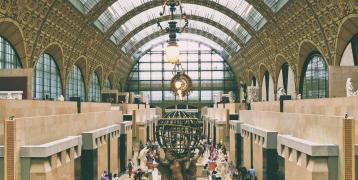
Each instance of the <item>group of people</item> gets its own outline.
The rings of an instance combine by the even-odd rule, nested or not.
[[[238,168],[233,165],[233,163],[228,161],[228,156],[226,148],[221,141],[219,143],[215,144],[210,143],[210,140],[206,141],[206,143],[204,139],[200,144],[202,144],[205,150],[203,155],[204,161],[204,168],[203,172],[206,177],[206,179],[211,180],[215,180],[219,179],[224,180],[253,180],[257,179],[257,178],[253,169],[248,170],[244,167],[240,167]]]
[[[130,159],[127,165],[128,173],[131,179],[133,174],[133,179],[142,179],[143,176],[148,177],[149,180],[153,179],[152,177],[152,173],[154,169],[155,158],[157,151],[157,145],[152,141],[148,141],[144,144],[140,141],[138,149],[138,153],[137,162],[138,167],[134,172],[134,163]]]
[[[113,177],[109,177],[111,176],[106,172],[108,171],[104,171],[101,176],[101,180],[119,180],[119,176],[115,173],[114,175],[113,173]]]

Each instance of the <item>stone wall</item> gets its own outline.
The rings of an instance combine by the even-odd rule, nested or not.
[[[103,136],[105,137],[101,137],[97,139],[97,158],[98,156],[97,163],[97,179],[101,179],[101,174],[105,171],[109,172],[108,171],[108,141],[107,137],[108,135]]]
[[[279,134],[288,134],[296,138],[302,139],[305,141],[320,144],[333,144],[337,145],[339,149],[338,164],[338,168],[336,168],[338,174],[338,178],[342,178],[342,170],[340,169],[343,162],[343,120],[344,120],[343,116],[332,116],[308,114],[286,113],[255,111],[241,111],[240,113],[242,121],[255,127],[265,129],[271,131],[275,131]],[[291,177],[289,173],[295,174],[303,173],[302,177],[328,177],[328,170],[319,169],[323,167],[328,167],[328,161],[322,162],[322,159],[313,158],[306,161],[308,163],[305,167],[304,173],[298,168],[297,171],[288,164],[285,170],[286,174],[286,178]],[[247,149],[247,141],[244,141],[244,149]],[[323,175],[315,174],[322,171]],[[254,149],[254,158],[257,152]],[[357,145],[358,141],[356,137],[355,142]],[[291,159],[294,155],[291,157],[284,157]]]
[[[15,118],[27,117],[40,116],[58,115],[65,114],[77,114],[77,102],[61,101],[49,101],[27,100],[0,100],[0,121],[4,120],[10,116],[15,116]],[[108,103],[95,103],[81,102],[81,113],[95,112],[106,111],[110,111],[112,105]]]

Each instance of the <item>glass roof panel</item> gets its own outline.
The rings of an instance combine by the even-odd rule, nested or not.
[[[239,24],[231,18],[224,14],[220,12],[210,8],[204,6],[192,4],[187,4],[183,3],[183,8],[186,13],[192,15],[204,17],[212,20],[226,27],[239,37],[242,41],[246,43],[252,36]],[[136,28],[142,24],[146,22],[159,17],[159,12],[161,11],[161,7],[154,7],[156,8],[149,9],[135,16],[122,25],[119,29],[115,31],[111,38],[113,42],[118,43],[127,35]],[[193,21],[189,19],[189,24]]]
[[[279,11],[289,0],[263,0],[265,3],[267,5],[275,12]]]
[[[244,0],[209,0],[212,1],[217,2],[217,3],[222,5],[233,11],[240,16],[250,24],[255,30],[259,30],[266,22],[266,20],[253,6],[249,4]]]
[[[124,15],[128,12],[141,5],[147,2],[152,1],[150,0],[129,0],[131,1],[125,0],[118,0],[114,3],[109,7],[108,7],[106,11],[102,13],[95,23],[102,31],[104,31],[108,30],[109,27],[114,24],[114,22]]]
[[[86,14],[101,0],[69,0],[80,12],[81,10],[81,13]]]
[[[222,53],[223,56],[228,57],[229,57],[229,53],[221,46],[215,42],[207,38],[200,35],[193,34],[189,33],[181,33],[177,35],[177,37],[178,41],[185,40],[190,40],[200,42],[209,46],[213,49],[215,49],[217,52]],[[168,40],[168,34],[161,36],[154,39],[153,39],[142,46],[134,53],[133,58],[136,58],[150,49],[160,43],[165,42]],[[126,49],[122,48],[123,51]]]
[[[202,30],[210,33],[215,37],[227,43],[232,50],[236,51],[240,48],[238,47],[238,43],[234,41],[231,37],[222,31],[217,28],[213,26],[199,21],[191,20],[189,24],[189,28],[200,30]],[[155,24],[152,25],[144,29],[135,35],[123,46],[126,51],[128,51],[131,49],[140,41],[151,34],[160,31],[160,28]],[[170,21],[165,21],[164,20],[163,25],[167,24]]]

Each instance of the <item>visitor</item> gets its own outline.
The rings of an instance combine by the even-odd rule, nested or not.
[[[109,180],[108,177],[107,173],[108,172],[104,171],[101,176],[101,180]]]
[[[235,168],[234,172],[233,173],[233,177],[232,175],[233,178],[231,179],[235,180],[239,180],[239,171]]]
[[[205,164],[203,170],[203,174],[205,178],[205,180],[209,180],[210,171],[208,169],[208,164]]]
[[[149,180],[153,180],[153,173],[152,175],[153,171],[151,168],[148,168],[147,172],[148,178]]]
[[[115,173],[112,180],[119,180],[119,178],[117,174]]]
[[[144,146],[142,142],[141,140],[139,143],[138,159],[137,158],[138,166],[140,166],[140,162],[139,153],[140,153],[143,148],[144,150]]]
[[[135,180],[142,180],[142,178],[144,174],[144,173],[140,168],[135,172],[134,179]]]
[[[214,170],[212,173],[212,178],[210,179],[215,180],[217,180],[217,175],[216,177],[217,171]]]
[[[133,167],[133,163],[130,158],[128,161],[128,164],[127,165],[129,178],[131,178]]]

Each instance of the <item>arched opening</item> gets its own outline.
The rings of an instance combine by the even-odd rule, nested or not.
[[[182,48],[180,52],[181,65],[187,75],[192,79],[193,85],[192,91],[184,99],[185,103],[191,104],[196,103],[212,103],[214,100],[213,96],[220,93],[227,93],[230,91],[234,91],[235,97],[238,97],[237,92],[237,85],[234,74],[231,71],[223,56],[205,43],[189,41],[180,41],[178,46]],[[137,93],[143,92],[144,95],[149,97],[151,104],[160,105],[166,105],[163,103],[174,103],[180,100],[170,91],[170,81],[173,76],[173,71],[174,65],[164,60],[164,58],[166,43],[162,43],[155,46],[145,53],[134,67],[128,78],[128,82],[127,87],[129,92],[133,92]]]
[[[265,71],[264,76],[262,82],[262,86],[261,90],[262,94],[262,101],[273,101],[274,99],[274,85],[273,80],[268,71]]]
[[[8,40],[1,36],[0,37],[0,69],[13,69],[22,68],[21,60],[20,59],[15,49],[12,45]]]
[[[328,68],[322,56],[317,52],[312,52],[306,59],[303,66],[301,74],[300,91],[301,94],[303,99],[307,99],[322,98],[328,97]]]
[[[91,75],[91,79],[90,81],[89,88],[88,101],[93,102],[99,102],[101,100],[100,87],[100,83],[99,78],[97,74],[98,73],[93,72]]]
[[[356,34],[350,41],[347,45],[344,51],[340,62],[340,66],[358,66],[358,34]]]
[[[80,97],[82,101],[85,101],[85,85],[82,71],[81,70],[78,65],[74,65],[71,70],[69,76],[67,83],[67,86],[66,97],[68,100],[72,97]]]
[[[107,90],[111,90],[112,89],[112,85],[110,80],[109,77],[107,77],[104,84],[104,89]]]
[[[257,82],[256,77],[253,76],[251,82],[251,86],[255,86],[256,87],[257,86]]]
[[[281,69],[279,75],[277,84],[277,88],[283,87],[286,91],[287,96],[288,95],[291,95],[295,97],[296,96],[295,89],[295,82],[293,70],[291,68],[288,63],[284,63],[281,67]]]
[[[60,72],[58,65],[55,60],[52,56],[46,53],[45,53],[40,56],[40,57],[35,67],[33,75],[33,99],[56,99],[62,95],[62,84]]]

